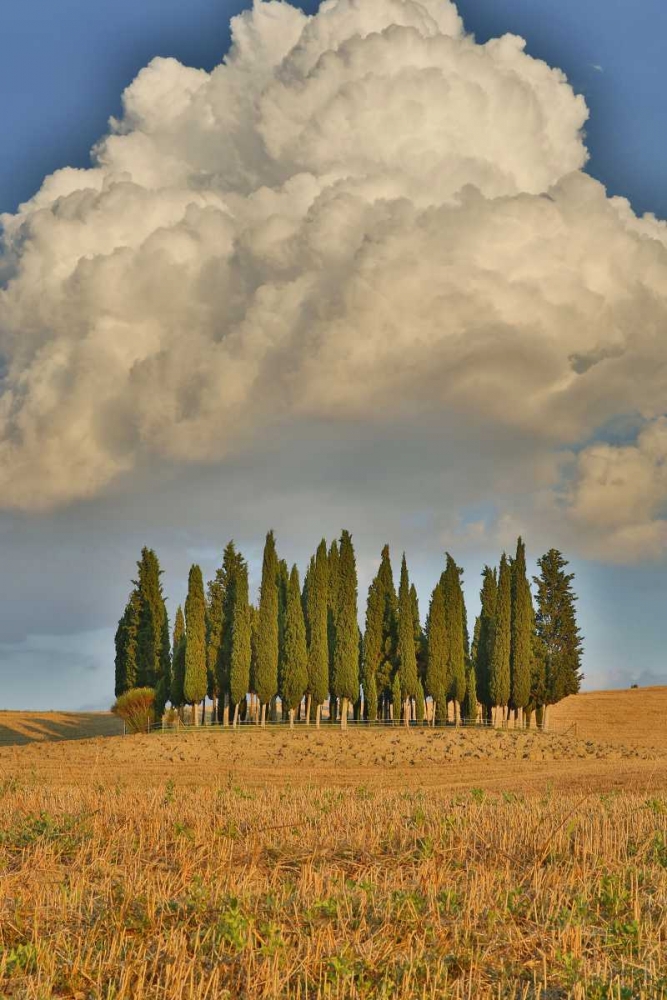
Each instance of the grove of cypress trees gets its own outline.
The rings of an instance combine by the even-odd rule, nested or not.
[[[511,570],[504,552],[501,559],[498,581],[498,589],[490,665],[489,690],[495,724],[502,720],[510,697],[510,661],[511,639]]]
[[[279,623],[278,564],[273,531],[269,531],[266,537],[264,552],[257,626],[255,686],[261,708],[261,725],[265,725],[267,708],[278,691]]]
[[[535,626],[531,592],[526,573],[525,545],[520,537],[517,543],[516,556],[511,565],[511,644],[510,665],[511,685],[510,704],[516,710],[518,723],[523,726],[523,712],[530,702],[533,651],[533,638]]]
[[[433,722],[445,722],[447,718],[447,695],[449,687],[448,666],[448,649],[446,625],[445,603],[442,586],[438,582],[432,594],[429,611],[427,634],[427,654],[425,691],[433,700]]]
[[[535,577],[537,610],[535,615],[536,629],[543,652],[545,668],[545,706],[553,704],[570,695],[578,693],[582,677],[581,668],[582,638],[577,624],[575,604],[577,599],[572,587],[574,574],[564,572],[568,563],[557,549],[551,549],[537,561],[541,576]]]
[[[404,701],[404,721],[406,726],[410,725],[411,709],[411,698],[416,697],[419,682],[418,678],[414,634],[414,626],[413,611],[405,553],[402,560],[399,591],[398,650],[398,669],[402,694]]]
[[[295,564],[289,576],[284,629],[283,661],[280,694],[281,700],[289,715],[290,728],[294,725],[295,710],[299,706],[308,685],[308,654],[306,640],[306,632],[298,571]]]
[[[231,630],[231,651],[229,676],[230,698],[233,705],[233,727],[238,726],[239,706],[248,693],[250,684],[252,625],[252,618],[249,603],[247,566],[243,560],[239,564],[235,582],[235,597]]]
[[[448,552],[445,571],[441,579],[445,608],[448,662],[447,671],[449,682],[449,695],[454,702],[455,722],[460,722],[461,703],[465,695],[466,683],[466,636],[465,611],[461,581],[461,570]]]
[[[328,612],[328,561],[326,544],[324,539],[318,547],[314,562],[311,566],[306,593],[307,630],[309,643],[308,652],[308,691],[309,699],[306,721],[310,719],[310,702],[315,706],[315,723],[319,728],[321,715],[321,706],[326,700],[329,688]]]
[[[188,592],[185,607],[186,639],[185,648],[185,667],[183,689],[185,703],[192,705],[193,724],[197,726],[197,704],[205,698],[207,690],[206,622],[206,610],[202,574],[199,565],[193,565],[189,571]]]
[[[350,534],[344,530],[341,534],[339,568],[338,595],[338,612],[335,620],[333,670],[333,694],[340,699],[341,726],[345,728],[347,724],[348,704],[357,700],[359,692],[359,633],[357,619],[357,578],[354,551]]]
[[[186,642],[185,621],[182,608],[179,604],[176,614],[174,627],[172,651],[172,670],[170,699],[173,706],[179,710],[179,714],[182,719],[182,710],[185,703],[184,687],[185,673],[185,646]]]
[[[115,634],[115,693],[116,697],[137,686],[138,669],[137,660],[137,639],[140,623],[141,604],[139,591],[136,587],[131,594]]]
[[[492,699],[490,690],[491,662],[498,589],[496,571],[487,565],[482,572],[483,583],[480,594],[481,610],[476,624],[475,637],[473,641],[473,661],[475,665],[477,696],[485,710],[487,719],[491,719],[492,705]]]

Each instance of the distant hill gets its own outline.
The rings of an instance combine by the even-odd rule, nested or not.
[[[549,709],[549,724],[560,730],[576,723],[577,737],[607,743],[621,743],[627,746],[646,748],[667,748],[667,686],[632,689],[588,692],[569,697]]]
[[[25,744],[37,741],[52,741],[96,737],[123,734],[123,724],[117,717],[108,712],[70,713],[66,712],[44,712],[0,711],[0,746]]]

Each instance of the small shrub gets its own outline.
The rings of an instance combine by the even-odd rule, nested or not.
[[[155,721],[155,704],[156,694],[154,689],[145,687],[132,689],[119,696],[112,707],[111,711],[124,721],[130,732],[135,733],[146,732],[150,729],[150,725]]]

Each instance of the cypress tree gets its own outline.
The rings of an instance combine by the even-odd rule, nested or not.
[[[487,719],[491,716],[492,700],[490,689],[491,667],[491,660],[498,590],[496,572],[487,565],[482,572],[483,581],[480,594],[481,610],[476,627],[476,638],[473,642],[474,651],[473,656],[476,672],[477,697],[486,710]]]
[[[231,634],[232,635],[230,665],[230,699],[234,706],[233,725],[238,726],[239,706],[249,691],[252,647],[252,618],[248,593],[248,573],[246,563],[242,560],[236,573],[235,588],[235,596]]]
[[[425,714],[425,703],[424,690],[421,681],[418,680],[416,702],[415,709],[416,721],[418,725],[423,725]]]
[[[331,544],[328,554],[328,613],[327,624],[329,671],[328,688],[330,693],[329,710],[329,722],[336,722],[336,697],[334,691],[334,664],[335,632],[339,603],[339,580],[340,572],[339,567],[340,559],[338,545],[335,539]]]
[[[365,715],[368,721],[373,722],[377,721],[378,709],[378,702],[376,685],[374,675],[371,673],[367,683],[367,687],[365,691],[366,707]]]
[[[503,553],[500,564],[497,599],[490,666],[489,690],[491,702],[494,707],[494,722],[498,722],[498,710],[502,709],[501,719],[510,699],[510,660],[511,638],[511,571],[505,554]]]
[[[158,701],[158,689],[161,697],[168,691],[170,676],[170,647],[166,609],[160,578],[162,574],[157,557],[154,551],[144,546],[138,565],[138,578],[135,585],[139,592],[140,609],[137,636],[137,686],[155,688]]]
[[[278,692],[282,691],[285,653],[285,630],[289,582],[289,569],[285,560],[281,558],[278,562],[276,582],[278,595]],[[281,704],[283,719],[286,713],[286,706]]]
[[[465,720],[471,723],[476,723],[478,715],[478,706],[476,690],[476,676],[474,667],[471,662],[466,669],[466,691],[463,703],[463,715]]]
[[[280,692],[281,699],[289,714],[290,727],[293,727],[295,711],[300,704],[308,684],[308,654],[306,640],[306,631],[302,605],[299,578],[297,567],[293,566],[289,577],[284,629],[284,643],[282,681]]]
[[[137,639],[140,622],[141,605],[139,592],[136,587],[131,594],[122,617],[119,622],[115,637],[115,693],[116,697],[137,686],[138,667],[137,662]]]
[[[257,626],[256,649],[256,668],[255,685],[261,708],[261,724],[265,725],[267,707],[277,693],[278,681],[279,631],[278,563],[273,532],[267,533],[264,551]]]
[[[214,705],[213,718],[222,721],[225,690],[219,670],[219,661],[223,630],[223,598],[224,594],[223,571],[222,567],[216,571],[214,579],[208,582],[207,589],[206,614],[207,644],[207,692]]]
[[[465,609],[461,584],[461,571],[449,553],[447,553],[445,571],[441,579],[445,608],[448,659],[447,672],[449,683],[449,695],[454,702],[455,722],[460,721],[460,707],[466,691],[466,638]]]
[[[185,670],[185,647],[186,643],[185,624],[182,608],[179,604],[176,614],[174,628],[172,649],[173,663],[170,697],[172,705],[179,710],[182,716],[182,709],[185,704],[184,688]]]
[[[398,660],[398,605],[391,564],[389,546],[385,545],[382,551],[380,566],[377,574],[369,587],[364,638],[364,683],[368,683],[371,675],[375,678],[377,695],[382,700],[383,706],[388,706],[392,693],[392,678],[395,672]]]
[[[410,588],[410,596],[412,611],[414,631],[414,638],[418,676],[423,686],[425,677],[426,663],[426,647],[424,630],[421,625],[419,610],[418,596],[414,583]]]
[[[357,619],[357,579],[355,559],[351,536],[348,531],[342,531],[340,548],[338,595],[338,611],[335,622],[334,647],[333,694],[341,699],[341,725],[344,729],[347,724],[348,703],[356,701],[359,693],[359,633]]]
[[[207,687],[206,626],[206,612],[203,581],[200,567],[194,564],[189,571],[188,592],[185,607],[186,634],[185,657],[185,668],[183,690],[186,703],[191,704],[193,712],[193,723],[197,726],[197,704],[205,698]]]
[[[445,722],[447,718],[447,693],[449,688],[448,667],[448,652],[445,605],[442,587],[439,582],[432,593],[428,617],[427,640],[426,694],[434,700],[434,722]]]
[[[535,619],[537,632],[543,651],[545,667],[545,705],[554,704],[571,694],[578,693],[582,677],[581,667],[582,639],[577,625],[575,604],[577,599],[572,587],[574,574],[564,572],[568,563],[557,549],[551,549],[537,561],[541,575],[535,578],[537,609]]]
[[[405,554],[403,554],[399,591],[399,640],[398,644],[399,658],[399,669],[401,689],[404,700],[404,721],[406,726],[410,725],[411,707],[411,699],[417,696],[418,680],[414,635],[414,623],[412,602],[410,594],[410,587]]]
[[[215,672],[215,683],[213,687],[218,697],[218,720],[226,724],[229,720],[229,714],[232,703],[230,691],[230,683],[233,625],[237,594],[237,586],[239,575],[246,569],[243,557],[236,549],[233,539],[226,546],[223,555],[222,566],[217,570],[215,579],[209,586],[209,669]]]
[[[511,620],[511,647],[510,664],[511,686],[511,705],[516,710],[519,723],[523,725],[523,713],[530,700],[533,650],[534,615],[531,592],[526,573],[525,546],[521,538],[518,538],[516,556],[512,563],[511,586],[512,609]]]
[[[329,688],[328,647],[328,561],[326,545],[324,539],[320,544],[310,570],[306,595],[308,645],[308,687],[309,699],[315,707],[315,716],[316,726],[320,725],[321,707],[327,697]],[[306,721],[311,716],[309,703]]]
[[[392,703],[394,724],[398,724],[401,720],[402,696],[400,677],[399,673],[397,670],[392,685]]]

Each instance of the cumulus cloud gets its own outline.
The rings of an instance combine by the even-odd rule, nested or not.
[[[59,170],[15,216],[3,216],[4,247],[0,261],[0,347],[3,363],[0,403],[0,496],[7,507],[44,508],[102,492],[118,477],[153,462],[215,462],[252,449],[268,428],[282,422],[312,427],[353,421],[364,425],[466,423],[472,450],[497,433],[515,435],[539,471],[588,441],[617,414],[638,414],[649,429],[626,450],[596,444],[580,449],[574,475],[548,485],[568,522],[586,540],[591,522],[626,558],[666,541],[660,514],[665,485],[658,445],[666,390],[667,226],[649,215],[641,219],[584,173],[586,105],[559,71],[527,55],[522,39],[509,35],[480,46],[465,32],[454,4],[444,0],[327,0],[312,18],[285,3],[261,2],[232,21],[232,49],[211,74],[159,58],[144,69],[123,96],[123,115],[96,148],[91,170]],[[633,480],[632,462],[642,467],[649,496],[614,486],[620,475]]]

